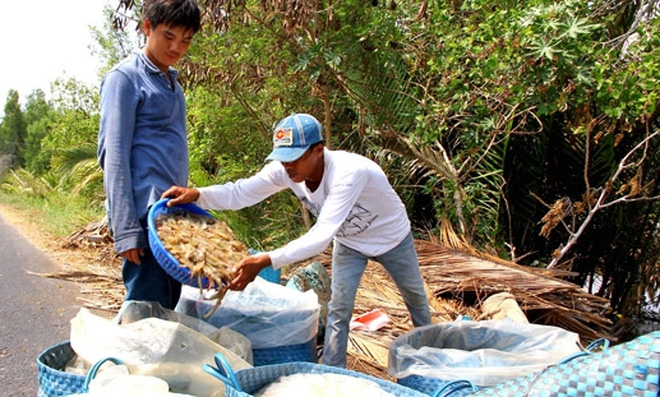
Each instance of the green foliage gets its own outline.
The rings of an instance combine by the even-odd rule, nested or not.
[[[50,123],[48,134],[41,140],[41,150],[49,156],[49,169],[59,175],[63,180],[66,186],[76,191],[81,191],[83,185],[86,189],[101,188],[98,183],[87,186],[90,182],[100,180],[100,168],[96,161],[96,143],[99,123],[98,106],[98,97],[91,89],[73,80],[63,82],[57,82],[53,103],[55,104],[55,116]],[[100,193],[91,193],[93,197]]]
[[[40,198],[45,198],[47,194],[56,191],[61,190],[61,186],[59,182],[59,178],[51,174],[45,174],[40,176],[35,175],[24,169],[18,169],[16,170],[11,170],[8,175],[4,178],[2,185],[2,190],[16,195],[37,197]]]
[[[52,103],[54,108],[62,112],[73,111],[82,113],[84,115],[93,117],[99,110],[99,99],[96,87],[92,87],[78,81],[74,78],[70,78],[66,80],[58,79],[52,84],[51,89],[53,98]]]
[[[114,29],[115,23],[120,16],[115,14],[115,10],[106,4],[104,9],[105,21],[103,27],[94,27],[90,28],[92,37],[97,45],[92,48],[92,54],[96,55],[100,59],[103,66],[98,72],[100,76],[104,76],[113,66],[139,48],[137,44],[138,38],[133,36],[125,29]],[[124,14],[126,17],[126,24],[130,21],[138,18],[129,14]]]
[[[7,188],[12,191],[33,194],[42,198],[50,191],[67,191],[97,202],[102,201],[102,175],[96,160],[96,139],[98,127],[97,99],[91,89],[72,79],[67,81],[56,81],[53,85],[54,98],[51,103],[47,102],[42,91],[36,91],[28,97],[24,112],[17,113],[27,126],[24,143],[20,145],[20,152],[25,159],[25,170],[14,164],[14,170],[8,178]],[[4,129],[10,124],[2,124]]]
[[[60,178],[62,184],[74,194],[90,199],[92,204],[96,205],[103,202],[105,197],[103,190],[103,174],[96,157],[96,152],[97,146],[93,143],[80,143],[80,144],[63,148],[54,152],[52,165],[54,171]]]
[[[553,202],[547,194],[584,190],[584,132],[602,139],[602,135],[621,120],[639,120],[653,113],[657,99],[651,87],[648,95],[638,93],[641,79],[622,65],[617,52],[604,45],[593,45],[610,40],[618,13],[603,16],[600,5],[571,0],[562,2],[536,1],[487,2],[476,1],[457,3],[417,2],[371,6],[355,1],[339,2],[330,7],[325,4],[284,11],[270,2],[245,2],[231,10],[229,19],[204,31],[190,53],[189,77],[204,88],[205,101],[220,114],[223,108],[231,110],[216,118],[200,116],[207,105],[201,105],[194,115],[193,158],[199,159],[207,181],[227,181],[247,170],[250,174],[262,164],[250,161],[254,149],[267,153],[269,140],[227,137],[223,131],[234,131],[237,124],[248,125],[255,135],[268,135],[267,125],[278,119],[276,111],[290,109],[323,115],[330,145],[355,151],[376,159],[386,169],[410,208],[418,208],[429,194],[434,198],[435,219],[448,219],[465,238],[483,247],[502,247],[501,240],[535,235],[544,210],[537,197]],[[556,155],[572,157],[569,189],[544,184],[543,173],[556,172],[542,161]],[[598,156],[598,162],[590,161],[592,184],[602,183],[613,169],[613,157]],[[525,138],[536,151],[511,153],[511,136]],[[505,169],[521,159],[527,160],[523,179]],[[654,67],[653,55],[638,54],[650,70]],[[590,157],[606,149],[592,143]],[[654,39],[639,41],[652,50]],[[216,1],[205,2],[212,9],[223,6]],[[515,150],[531,148],[516,141]],[[508,198],[504,193],[521,190],[520,194]],[[507,188],[508,178],[514,178],[516,184]],[[556,140],[545,139],[545,134],[555,134]],[[517,210],[526,215],[518,222]]]

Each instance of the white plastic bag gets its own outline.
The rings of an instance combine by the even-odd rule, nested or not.
[[[214,355],[218,352],[222,352],[235,370],[252,367],[251,365],[227,349],[212,341],[202,334],[180,323],[156,318],[147,318],[125,325],[118,324],[109,319],[98,316],[83,308],[71,322],[71,346],[76,355],[90,366],[107,357],[118,358],[126,364],[131,374],[155,376],[166,381],[173,392],[190,394],[201,397],[206,396],[224,396],[225,392],[224,383],[203,371],[203,364],[214,365]]]
[[[253,363],[251,342],[245,336],[226,327],[218,328],[211,324],[200,319],[162,307],[159,302],[147,301],[125,301],[116,317],[112,320],[118,323],[124,325],[132,323],[146,318],[153,317],[180,323],[206,336],[213,341],[236,354],[247,362],[251,364]]]
[[[302,292],[257,277],[242,291],[228,291],[219,307],[210,317],[205,317],[215,305],[215,301],[210,301],[199,295],[199,289],[187,286],[183,287],[181,297],[175,310],[190,316],[203,319],[216,327],[227,327],[245,336],[251,341],[253,349],[264,349],[306,343],[317,335],[320,308],[317,296],[313,290]]]

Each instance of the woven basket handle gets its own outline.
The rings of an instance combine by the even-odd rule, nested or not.
[[[470,388],[474,391],[478,391],[478,389],[471,381],[467,380],[456,380],[447,383],[433,394],[433,397],[445,397],[450,395],[459,390],[463,389]]]
[[[241,392],[243,391],[237,378],[231,366],[227,360],[222,353],[218,352],[214,357],[216,368],[208,364],[204,364],[203,368],[206,372],[220,380],[226,384]]]
[[[119,359],[111,357],[109,357],[100,360],[94,364],[87,374],[85,380],[83,384],[83,390],[86,394],[90,391],[88,389],[90,383],[96,376],[100,368],[105,362],[110,361],[117,365],[125,365],[123,361]]]
[[[570,355],[559,361],[558,364],[564,364],[569,362],[577,358],[585,356],[592,354],[596,351],[602,351],[608,349],[610,345],[610,341],[604,338],[600,338],[595,340],[591,343],[585,348],[584,348],[579,352]]]

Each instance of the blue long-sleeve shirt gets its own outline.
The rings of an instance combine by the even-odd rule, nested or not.
[[[100,85],[101,113],[97,156],[104,173],[104,184],[106,195],[106,206],[115,241],[115,250],[120,253],[133,248],[146,248],[147,242],[139,221],[147,214],[149,206],[159,199],[163,191],[173,185],[186,186],[189,170],[189,161],[186,134],[186,108],[183,93],[177,81],[178,72],[170,68],[171,84],[169,78],[153,64],[143,52],[132,54],[107,74]]]

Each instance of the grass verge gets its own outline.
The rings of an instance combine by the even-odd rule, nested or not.
[[[65,237],[82,228],[91,222],[103,218],[105,214],[102,205],[92,205],[88,199],[76,195],[53,192],[44,197],[10,193],[0,190],[0,203],[13,208],[22,214],[25,220],[36,225],[41,229],[52,235]]]

